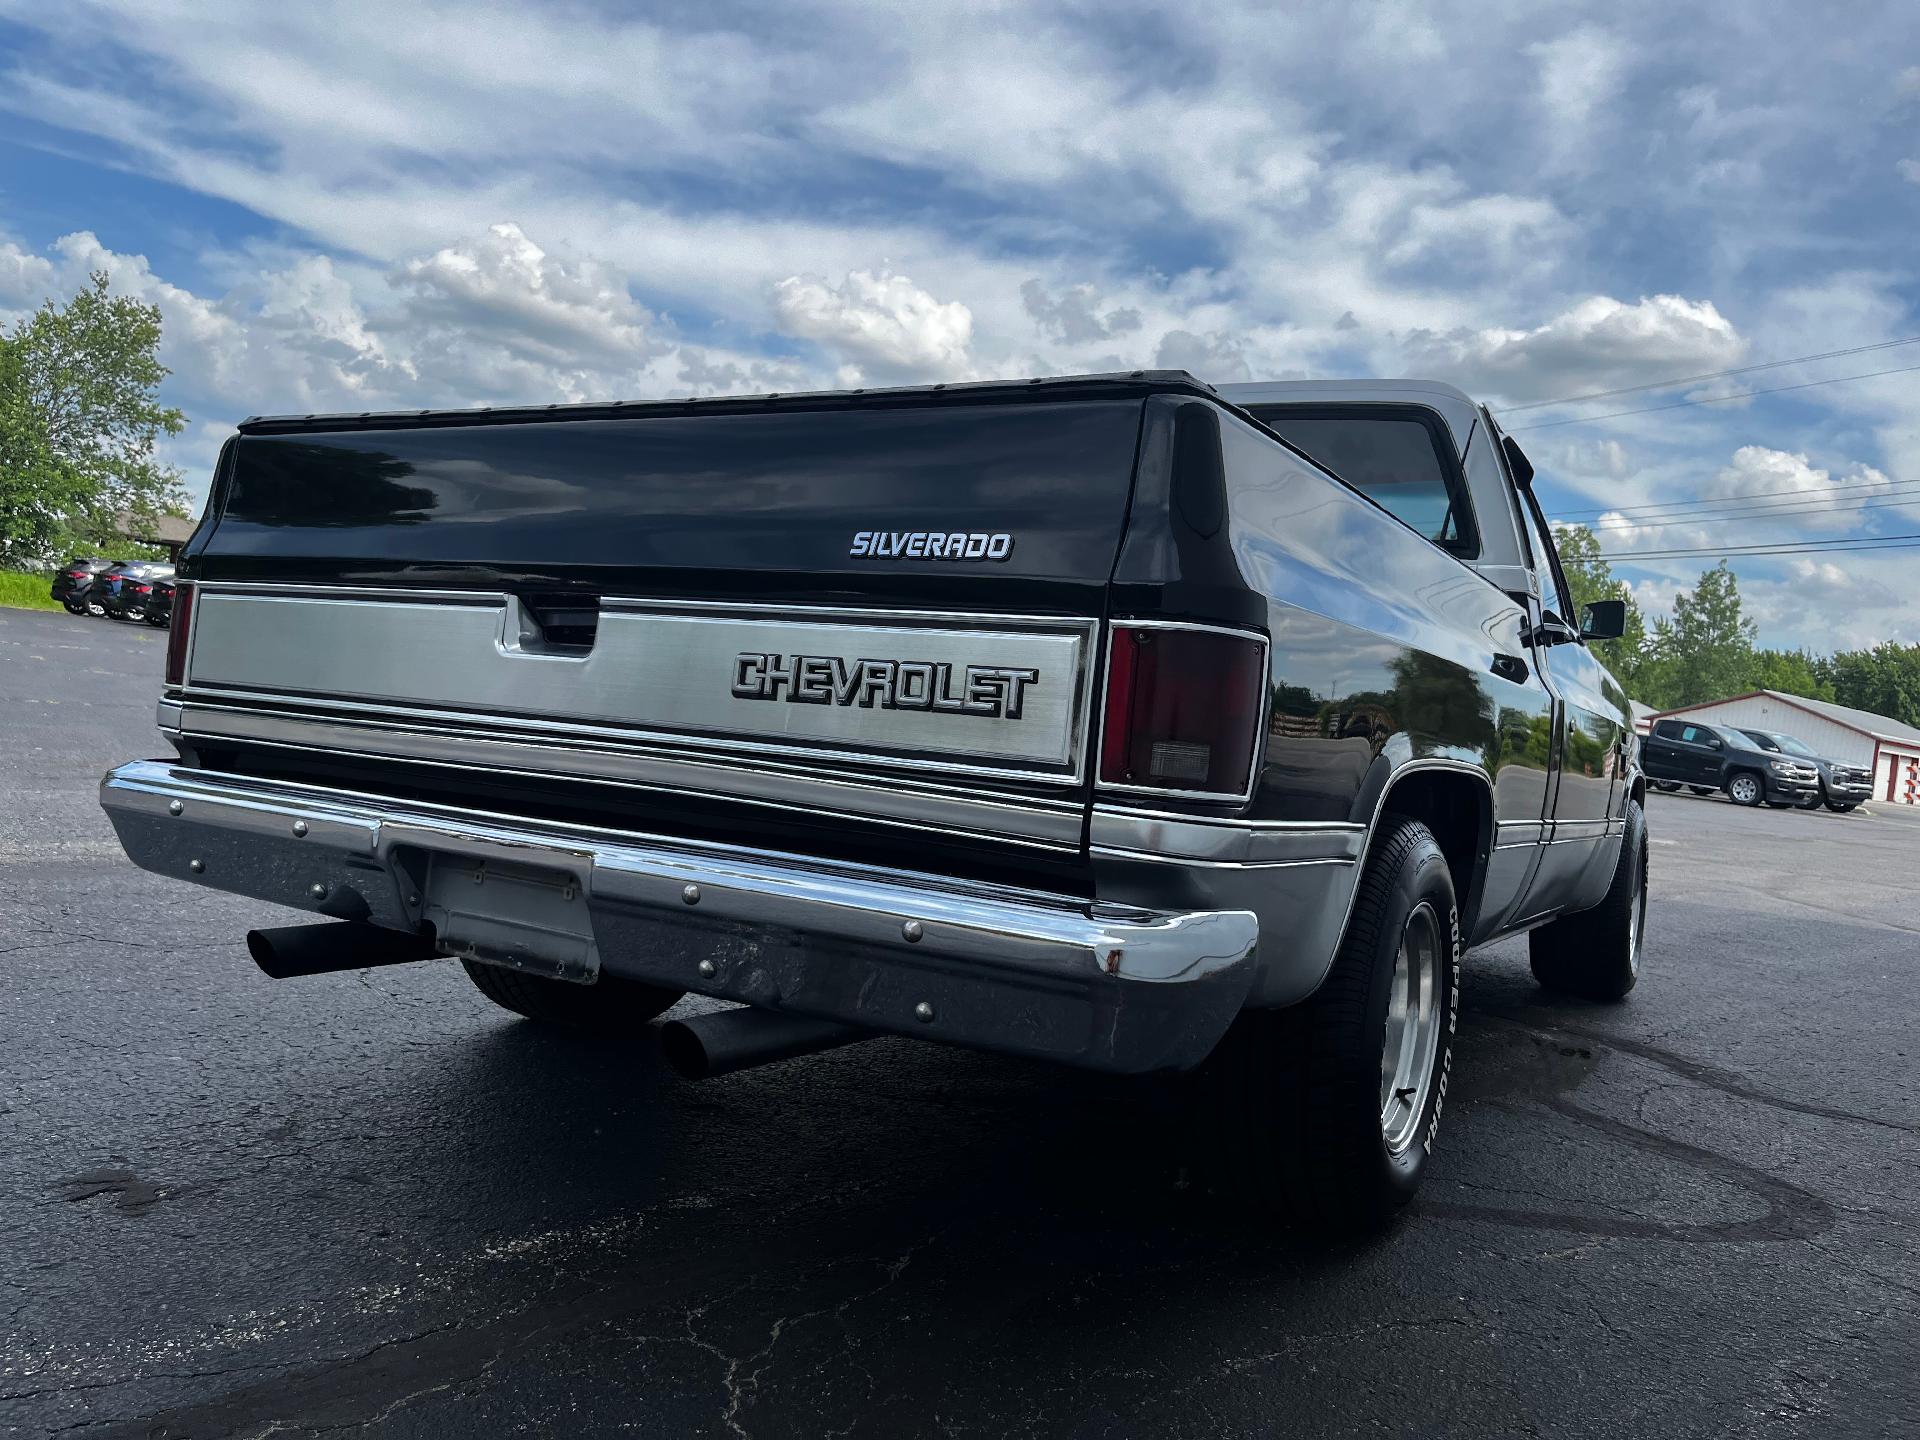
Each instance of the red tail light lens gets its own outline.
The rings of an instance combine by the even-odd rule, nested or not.
[[[136,594],[151,594],[153,586],[144,584],[140,584],[133,587]]]
[[[1265,687],[1265,643],[1257,637],[1208,629],[1116,622],[1111,636],[1100,770],[1101,784],[1238,798],[1250,790]]]
[[[191,582],[176,583],[165,665],[165,685],[176,687],[184,685],[187,654],[191,625],[194,588]]]

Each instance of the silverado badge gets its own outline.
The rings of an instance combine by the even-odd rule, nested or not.
[[[861,531],[854,535],[849,555],[855,557],[1004,561],[1010,556],[1014,538],[1008,533],[915,531],[911,532],[889,532]]]

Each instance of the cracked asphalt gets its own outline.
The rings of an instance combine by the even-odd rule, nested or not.
[[[99,621],[0,609],[0,1434],[219,1438],[359,1429],[381,1436],[633,1432],[677,1436],[1876,1436],[1914,1433],[1920,1392],[1920,1056],[1915,1053],[1920,815],[1741,811],[1721,801],[1656,796],[1648,970],[1629,1002],[1613,1008],[1549,1000],[1532,985],[1521,941],[1474,954],[1440,1145],[1424,1196],[1389,1235],[1331,1246],[1237,1222],[1183,1182],[1176,1127],[1149,1088],[889,1039],[695,1086],[662,1074],[647,1037],[611,1044],[546,1032],[492,1008],[450,964],[271,982],[247,961],[242,932],[287,912],[161,881],[125,863],[93,798],[103,768],[164,749],[151,724],[163,636]]]

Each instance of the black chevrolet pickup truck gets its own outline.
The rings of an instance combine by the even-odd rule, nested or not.
[[[158,724],[177,754],[113,770],[101,798],[130,857],[151,871],[309,911],[311,923],[250,934],[255,961],[276,977],[456,956],[488,997],[531,1017],[636,1028],[690,991],[743,1004],[664,1027],[667,1057],[686,1074],[715,1073],[887,1032],[1121,1073],[1166,1072],[1220,1187],[1286,1218],[1348,1226],[1383,1221],[1415,1191],[1443,1111],[1465,948],[1525,930],[1540,981],[1587,997],[1619,999],[1638,977],[1645,905],[1646,837],[1626,699],[1585,643],[1618,632],[1617,605],[1575,614],[1520,450],[1460,391],[1411,381],[1214,388],[1174,372],[1017,383],[620,405],[251,419],[222,453],[204,518],[181,561]]]

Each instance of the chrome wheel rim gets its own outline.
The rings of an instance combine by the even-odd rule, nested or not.
[[[1440,922],[1430,902],[1421,901],[1408,916],[1397,951],[1383,1039],[1380,1098],[1382,1136],[1390,1153],[1401,1154],[1414,1142],[1433,1083],[1436,1058],[1441,1038],[1443,1008]]]
[[[1629,960],[1631,973],[1637,977],[1640,968],[1647,897],[1645,878],[1645,854],[1644,849],[1632,867],[1633,891],[1629,907]]]
[[[1757,796],[1757,784],[1751,777],[1739,776],[1733,782],[1733,793],[1735,798],[1744,802],[1749,801]]]

